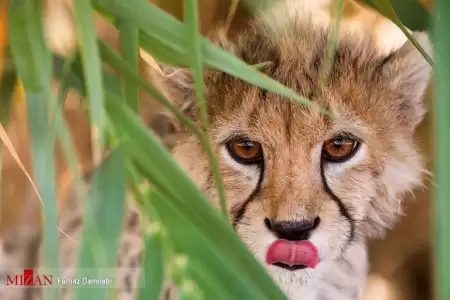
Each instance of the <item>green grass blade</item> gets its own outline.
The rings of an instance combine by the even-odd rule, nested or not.
[[[103,59],[114,69],[121,73],[121,74],[137,84],[162,104],[171,112],[195,134],[199,139],[201,144],[206,150],[211,158],[213,154],[208,146],[208,142],[207,138],[193,120],[183,115],[176,106],[175,106],[158,91],[150,86],[148,82],[140,77],[133,73],[132,69],[110,48],[100,41],[100,48]],[[105,78],[105,81],[111,81],[108,85],[111,90],[118,86],[110,76]]]
[[[171,202],[176,203],[178,211],[201,231],[204,237],[215,243],[207,249],[214,249],[214,253],[220,253],[221,258],[226,259],[225,264],[237,268],[234,277],[241,278],[241,282],[248,282],[248,288],[256,283],[256,290],[262,290],[263,294],[270,296],[274,299],[284,299],[280,290],[273,282],[262,267],[231,229],[229,225],[211,205],[204,195],[198,189],[163,146],[157,137],[150,133],[139,117],[132,111],[120,97],[122,96],[120,88],[116,90],[119,80],[108,74],[104,74],[105,86],[108,90],[106,94],[106,105],[108,113],[116,127],[120,131],[119,135],[129,139],[122,141],[122,147],[129,157],[138,163],[139,170],[143,171],[154,187],[158,188]],[[82,73],[80,69],[72,77],[75,84],[79,84]],[[190,247],[196,246],[189,242],[186,246]],[[222,267],[217,271],[216,275],[222,272]],[[175,183],[177,188],[172,188]],[[214,266],[218,267],[216,262]]]
[[[198,126],[190,119],[183,115],[181,113],[177,107],[168,100],[158,91],[154,88],[144,79],[133,72],[132,68],[124,61],[120,57],[116,52],[105,44],[101,42],[99,43],[102,57],[111,67],[122,74],[122,76],[126,77],[131,80],[137,84],[152,96],[163,105],[171,112],[178,117],[180,121],[184,123],[188,128],[198,135],[202,134],[199,130]]]
[[[189,219],[187,223],[192,224],[201,229],[203,239],[208,238],[215,243],[215,247],[211,247],[207,249],[214,249],[214,253],[219,254],[228,266],[236,268],[234,276],[246,283],[248,290],[252,287],[273,299],[283,299],[282,294],[264,270],[238,238],[227,223],[219,216],[218,211],[211,206],[206,198],[190,180],[156,137],[150,133],[137,116],[131,112],[127,106],[119,99],[115,99],[113,95],[107,94],[107,109],[111,117],[117,125],[129,139],[123,146],[127,154],[135,160],[145,172],[152,184],[171,199],[173,204],[177,206],[178,210],[183,212],[183,218]],[[223,268],[210,260],[211,268],[217,268],[218,273],[222,272]],[[195,250],[196,245],[188,241],[187,246]],[[199,255],[198,252],[193,251],[191,255]],[[162,222],[166,218],[161,217],[158,221]],[[152,201],[153,206],[159,201]],[[173,189],[174,182],[178,188]],[[170,217],[176,222],[178,218]],[[187,232],[185,236],[190,236]]]
[[[420,0],[391,0],[392,5],[402,23],[408,28],[414,31],[423,31],[428,30],[430,25],[431,17],[427,10],[423,6],[420,2]]]
[[[118,246],[123,225],[123,221],[125,202],[125,179],[124,156],[122,149],[117,148],[107,157],[96,171],[93,180],[87,201],[85,201],[85,210],[79,256],[77,277],[88,277],[96,279],[110,277],[116,266],[116,250]],[[84,300],[87,299],[105,299],[111,286],[107,285],[99,285],[94,287],[82,287],[74,289],[74,299]]]
[[[49,112],[56,103],[51,90],[51,74],[52,66],[51,55],[45,44],[42,30],[40,1],[36,0],[11,1],[9,9],[9,31],[10,43],[14,62],[19,76],[25,89],[31,139],[33,165],[36,184],[43,202],[43,212],[45,217],[43,247],[43,258],[42,267],[52,269],[52,273],[55,277],[59,277],[59,235],[57,223],[55,176],[55,169],[53,156],[55,133],[54,123],[50,124]],[[60,299],[58,288],[53,289],[45,289],[45,299]]]
[[[111,87],[113,94],[107,93],[107,110],[116,127],[121,131],[120,136],[128,137],[128,140],[122,140],[122,147],[126,152],[137,164],[154,186],[161,190],[172,202],[176,203],[178,212],[186,216],[190,224],[195,224],[206,238],[215,242],[209,249],[213,249],[214,253],[219,253],[226,264],[236,268],[237,274],[233,273],[233,278],[241,278],[240,282],[248,282],[248,289],[255,285],[256,290],[262,290],[263,294],[268,295],[275,299],[284,299],[282,294],[261,266],[237,237],[216,209],[212,207],[206,198],[190,180],[155,136],[149,133],[148,129],[142,123],[139,117],[129,109],[125,102],[120,99],[121,95],[120,89],[114,90],[118,83],[118,79],[105,74],[105,87]],[[186,247],[196,246],[189,242]],[[222,267],[217,271],[216,275],[222,272]],[[82,76],[80,69],[76,77]],[[178,189],[172,189],[175,182]],[[211,265],[218,267],[216,262]],[[78,78],[75,83],[81,82]],[[194,250],[193,255],[197,255]]]
[[[82,56],[87,90],[87,97],[89,100],[89,108],[91,122],[95,129],[93,133],[93,144],[94,154],[99,155],[103,148],[104,144],[104,140],[103,131],[106,124],[106,117],[104,107],[104,97],[102,85],[102,77],[101,62],[99,56],[95,27],[93,19],[93,8],[90,0],[73,1],[74,15],[80,47],[80,51]],[[100,157],[94,157],[94,161],[98,161]]]
[[[203,292],[204,299],[285,299],[282,294],[275,289],[271,290],[266,287],[264,281],[255,278],[253,274],[250,281],[250,272],[257,272],[259,265],[255,268],[248,266],[242,271],[235,262],[237,256],[237,252],[230,256],[235,258],[230,260],[230,259],[223,255],[223,250],[224,241],[231,242],[225,235],[221,235],[222,242],[220,247],[210,238],[184,216],[174,202],[157,193],[159,195],[153,197],[152,205],[156,210],[171,242],[174,246],[176,252],[184,253],[188,259],[187,263],[188,275],[197,283]],[[219,280],[208,281],[213,277]],[[183,232],[178,229],[183,227]],[[189,239],[183,238],[189,235]],[[205,283],[205,277],[208,278]]]
[[[448,215],[450,211],[450,145],[450,136],[448,132],[450,125],[450,103],[449,101],[450,89],[448,82],[450,78],[450,37],[448,33],[450,26],[450,2],[446,0],[436,0],[436,13],[434,26],[436,59],[435,80],[435,99],[434,103],[435,107],[436,124],[435,128],[435,152],[437,164],[436,165],[436,177],[437,185],[435,211],[436,213],[436,240],[435,265],[436,290],[437,300],[444,300],[449,299],[450,295],[450,227],[450,219]]]
[[[386,17],[388,18],[400,28],[408,39],[420,52],[430,65],[430,66],[434,67],[434,62],[433,60],[411,34],[402,22],[398,16],[391,3],[390,0],[364,0],[362,1],[371,6],[377,10]]]
[[[138,63],[139,51],[138,46],[139,40],[138,38],[139,34],[138,30],[132,22],[125,20],[118,20],[118,28],[120,32],[120,50],[123,58],[132,67],[135,74],[138,74]],[[124,97],[127,101],[127,102],[133,110],[137,111],[138,107],[138,100],[139,88],[131,81],[125,78],[124,83]]]
[[[187,55],[190,62],[193,73],[198,104],[200,109],[201,119],[206,132],[209,132],[209,119],[206,105],[204,88],[203,67],[203,60],[201,48],[201,35],[199,29],[198,0],[185,0],[184,11],[185,9],[185,21],[187,34],[186,34],[190,42],[187,45]],[[225,194],[224,187],[216,157],[212,150],[211,145],[210,135],[206,134],[206,145],[205,149],[208,154],[213,172],[214,180],[216,184],[222,212],[228,221],[228,209]]]
[[[332,19],[333,23],[330,33],[328,44],[324,61],[321,66],[320,73],[320,85],[324,86],[327,84],[334,62],[336,51],[338,45],[338,41],[340,29],[340,24],[343,12],[343,0],[337,0],[334,8],[335,12]]]
[[[161,236],[161,229],[158,223],[152,223],[148,229],[144,237],[144,244],[143,263],[140,278],[140,284],[141,284],[139,292],[138,300],[158,300],[163,287],[164,275],[164,265]]]
[[[95,3],[104,10],[120,18],[134,21],[136,25],[143,32],[140,37],[140,46],[153,55],[152,49],[157,45],[173,56],[179,57],[179,61],[183,60],[185,66],[189,64],[185,47],[186,43],[185,31],[185,25],[154,5],[143,1],[138,1],[131,4],[119,1],[111,3],[105,0],[95,0]],[[202,49],[205,65],[227,73],[266,90],[279,94],[304,105],[312,105],[311,101],[299,95],[294,91],[284,86],[278,82],[261,73],[241,60],[221,49],[205,38],[201,38]],[[322,112],[329,113],[325,110],[321,109]]]
[[[58,100],[59,105],[54,114],[54,120],[57,133],[57,139],[61,146],[70,170],[73,175],[73,181],[75,188],[75,192],[81,203],[85,203],[84,199],[86,194],[87,188],[86,184],[80,173],[79,167],[80,165],[77,154],[76,154],[74,145],[72,142],[72,137],[62,113],[65,98],[69,89],[69,73],[66,73],[60,82],[60,85],[58,95],[59,99]],[[68,62],[65,67],[70,68],[72,62]]]

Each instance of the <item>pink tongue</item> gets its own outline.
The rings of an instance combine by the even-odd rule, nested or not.
[[[285,240],[280,239],[271,244],[267,250],[266,259],[266,264],[282,263],[291,267],[297,265],[304,265],[310,268],[315,268],[318,263],[318,251],[316,247],[310,242],[306,240],[297,241],[293,241]]]

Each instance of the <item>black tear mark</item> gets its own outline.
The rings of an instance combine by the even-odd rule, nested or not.
[[[233,217],[233,227],[236,231],[236,227],[242,219],[245,214],[248,205],[255,199],[256,199],[259,194],[261,190],[262,182],[264,178],[265,167],[264,160],[262,160],[262,162],[258,164],[259,169],[260,173],[257,185],[250,195]]]
[[[336,196],[330,188],[326,180],[325,174],[324,171],[324,166],[325,162],[323,156],[321,157],[320,166],[320,173],[323,184],[324,191],[326,192],[337,205],[342,216],[348,220],[350,224],[350,235],[348,241],[349,244],[354,238],[355,236],[355,222],[351,216],[348,210],[340,198]]]

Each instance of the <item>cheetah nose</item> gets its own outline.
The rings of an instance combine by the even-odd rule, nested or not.
[[[266,227],[276,235],[279,239],[294,240],[307,240],[310,236],[313,230],[317,228],[320,222],[320,218],[316,217],[315,219],[311,220],[294,221],[276,220],[270,220],[267,218],[264,220]]]

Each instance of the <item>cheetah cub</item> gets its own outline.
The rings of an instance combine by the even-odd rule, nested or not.
[[[388,55],[380,53],[371,37],[358,37],[342,33],[326,85],[321,84],[321,72],[329,39],[329,28],[315,24],[287,1],[258,15],[236,35],[229,37],[219,34],[211,38],[215,43],[252,65],[267,62],[261,71],[270,77],[293,89],[301,95],[333,113],[332,119],[312,107],[299,104],[218,71],[204,70],[206,95],[214,149],[218,157],[225,186],[232,223],[237,233],[291,300],[348,300],[361,299],[368,269],[366,240],[381,235],[394,224],[401,211],[400,203],[403,196],[422,183],[423,163],[414,141],[415,129],[426,113],[422,99],[431,74],[430,66],[409,41]],[[142,243],[138,216],[130,205],[118,259],[119,299],[134,299],[136,280]],[[219,204],[207,157],[195,137],[185,130],[172,152],[176,159],[214,204]],[[173,98],[191,118],[198,119],[192,77],[188,70],[178,70],[165,80]],[[63,230],[76,240],[81,222],[80,215],[73,207],[61,215]],[[62,266],[70,266],[74,263],[76,243],[62,235]],[[425,35],[415,34],[421,44],[428,42]]]

